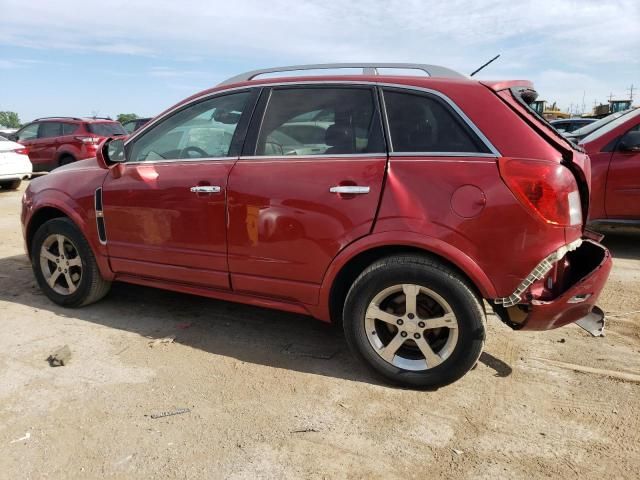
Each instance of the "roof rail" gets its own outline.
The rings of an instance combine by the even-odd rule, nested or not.
[[[48,117],[43,117],[37,118],[34,120],[32,121],[37,121],[51,119],[63,119],[82,120],[82,119],[77,117],[63,116],[52,116]]]
[[[85,118],[91,120],[96,120],[100,119],[105,120],[113,120],[112,118],[107,116],[108,117],[90,116]]]
[[[255,70],[243,73],[230,78],[218,84],[218,86],[222,86],[240,82],[249,81],[259,75],[282,72],[287,72],[303,70],[315,70],[357,68],[362,69],[362,75],[377,75],[379,68],[411,69],[420,70],[433,77],[458,78],[466,78],[466,76],[460,73],[445,67],[435,65],[404,63],[329,63],[327,64],[313,64],[277,67]]]

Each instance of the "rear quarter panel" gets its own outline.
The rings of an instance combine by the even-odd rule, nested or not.
[[[390,158],[387,181],[375,229],[375,233],[389,231],[409,231],[442,241],[469,258],[482,269],[494,286],[498,297],[509,296],[541,259],[566,243],[564,228],[544,224],[523,208],[500,178],[496,160],[470,157],[398,157]],[[465,259],[450,258],[452,262],[460,266]]]

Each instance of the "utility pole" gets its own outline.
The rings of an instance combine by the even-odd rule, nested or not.
[[[629,91],[629,98],[632,104],[633,102],[633,92],[635,88],[633,84],[631,84],[631,86],[626,90]]]

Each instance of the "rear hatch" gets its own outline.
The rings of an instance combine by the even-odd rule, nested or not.
[[[568,140],[533,109],[529,105],[539,96],[529,81],[508,81],[506,82],[480,82],[493,91],[532,128],[562,155],[562,163],[574,174],[580,193],[582,208],[583,226],[588,218],[588,213],[591,183],[591,168],[589,158],[583,149]]]

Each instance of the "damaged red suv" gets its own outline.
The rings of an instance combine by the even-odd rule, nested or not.
[[[612,267],[610,254],[585,227],[589,204],[590,165],[588,157],[536,116],[526,101],[534,93],[528,81],[480,82],[439,66],[394,64],[341,64],[288,67],[249,72],[195,95],[165,111],[128,138],[106,140],[92,159],[77,162],[31,182],[23,198],[22,221],[26,246],[38,282],[47,297],[62,306],[79,307],[102,299],[116,280],[310,315],[323,321],[341,323],[353,353],[390,382],[412,387],[437,387],[457,380],[476,364],[485,340],[485,302],[514,330],[546,330],[577,322],[595,334],[603,327],[603,313],[594,306]],[[362,75],[291,76],[273,79],[275,72],[362,67]],[[380,74],[390,68],[415,69],[422,75],[396,76]]]

